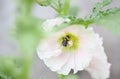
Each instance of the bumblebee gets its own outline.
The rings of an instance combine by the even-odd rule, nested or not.
[[[63,37],[62,45],[65,47],[67,47],[69,44],[69,38],[70,38],[67,34],[66,37]]]

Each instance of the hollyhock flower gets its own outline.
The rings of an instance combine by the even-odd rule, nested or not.
[[[110,69],[110,65],[107,60],[107,57],[104,51],[104,49],[102,45],[102,38],[100,38],[98,34],[95,33],[91,27],[85,28],[84,26],[78,25],[74,25],[67,27],[62,30],[55,33],[51,35],[47,38],[43,40],[40,44],[37,49],[37,51],[39,58],[43,60],[46,65],[53,71],[57,72],[59,74],[68,75],[72,69],[76,74],[79,71],[85,70],[89,72],[91,75],[93,79],[105,79],[109,77]]]

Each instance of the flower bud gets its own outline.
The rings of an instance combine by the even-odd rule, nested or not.
[[[35,0],[39,5],[44,6],[49,6],[52,2],[54,0]]]

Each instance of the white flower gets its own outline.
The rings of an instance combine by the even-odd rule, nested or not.
[[[42,42],[37,49],[37,51],[38,55],[51,70],[56,72],[59,74],[68,75],[72,68],[73,69],[75,74],[76,73],[79,71],[85,70],[89,72],[93,78],[94,79],[105,79],[109,77],[110,69],[110,65],[107,61],[107,57],[104,51],[104,49],[102,45],[102,38],[98,37],[100,36],[94,32],[92,28],[88,27],[87,29],[83,26],[77,25],[74,25],[67,27],[60,31],[50,36],[46,39],[42,41]]]
[[[42,24],[44,31],[48,31],[46,32],[51,31],[52,31],[53,28],[56,27],[61,24],[65,23],[70,22],[70,19],[66,18],[58,17],[54,19],[47,20]]]

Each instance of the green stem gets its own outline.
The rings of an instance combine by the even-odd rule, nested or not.
[[[58,0],[58,14],[61,15],[62,15],[62,5],[61,0]]]
[[[32,58],[32,56],[27,56],[29,55],[25,56],[24,60],[23,71],[22,75],[22,79],[29,79],[30,70]]]
[[[58,10],[55,6],[51,4],[50,7],[52,7],[55,11],[59,11]]]
[[[68,15],[69,14],[70,6],[70,0],[65,0],[63,10],[63,15]]]
[[[58,14],[58,15],[62,16],[66,16],[69,15],[70,7],[70,0],[65,0],[63,5],[61,1],[62,0],[57,0],[57,2],[55,1],[51,4],[50,5]]]
[[[32,14],[31,13],[32,8],[31,10],[32,7],[32,2],[34,1],[30,0],[19,0],[17,1],[19,14],[21,15],[25,14],[24,15]]]
[[[31,10],[32,6],[32,0],[27,0],[26,3],[26,12],[27,14],[31,13],[31,12],[32,8]]]
[[[32,57],[32,52],[35,52],[31,49],[32,50],[27,50],[26,47],[27,46],[23,43],[27,43],[23,41],[25,41],[25,40],[24,38],[21,42],[20,40],[22,40],[20,38],[16,38],[20,41],[18,41],[20,49],[20,53],[23,55],[21,55],[23,60],[22,71],[21,76],[18,78],[16,79],[29,79],[30,67],[31,67]],[[27,16],[31,15],[32,6],[32,2],[34,1],[30,0],[21,0],[19,1],[18,2],[18,7],[19,13],[19,17],[22,17],[23,15]],[[20,23],[21,21],[23,19],[20,19]]]
[[[29,79],[30,69],[32,62],[31,64],[33,56],[33,51],[34,53],[33,49],[29,50],[27,49],[25,44],[24,43],[24,42],[17,41],[19,42],[20,49],[20,53],[22,57],[21,58],[23,59],[22,72],[20,78],[17,79]]]

